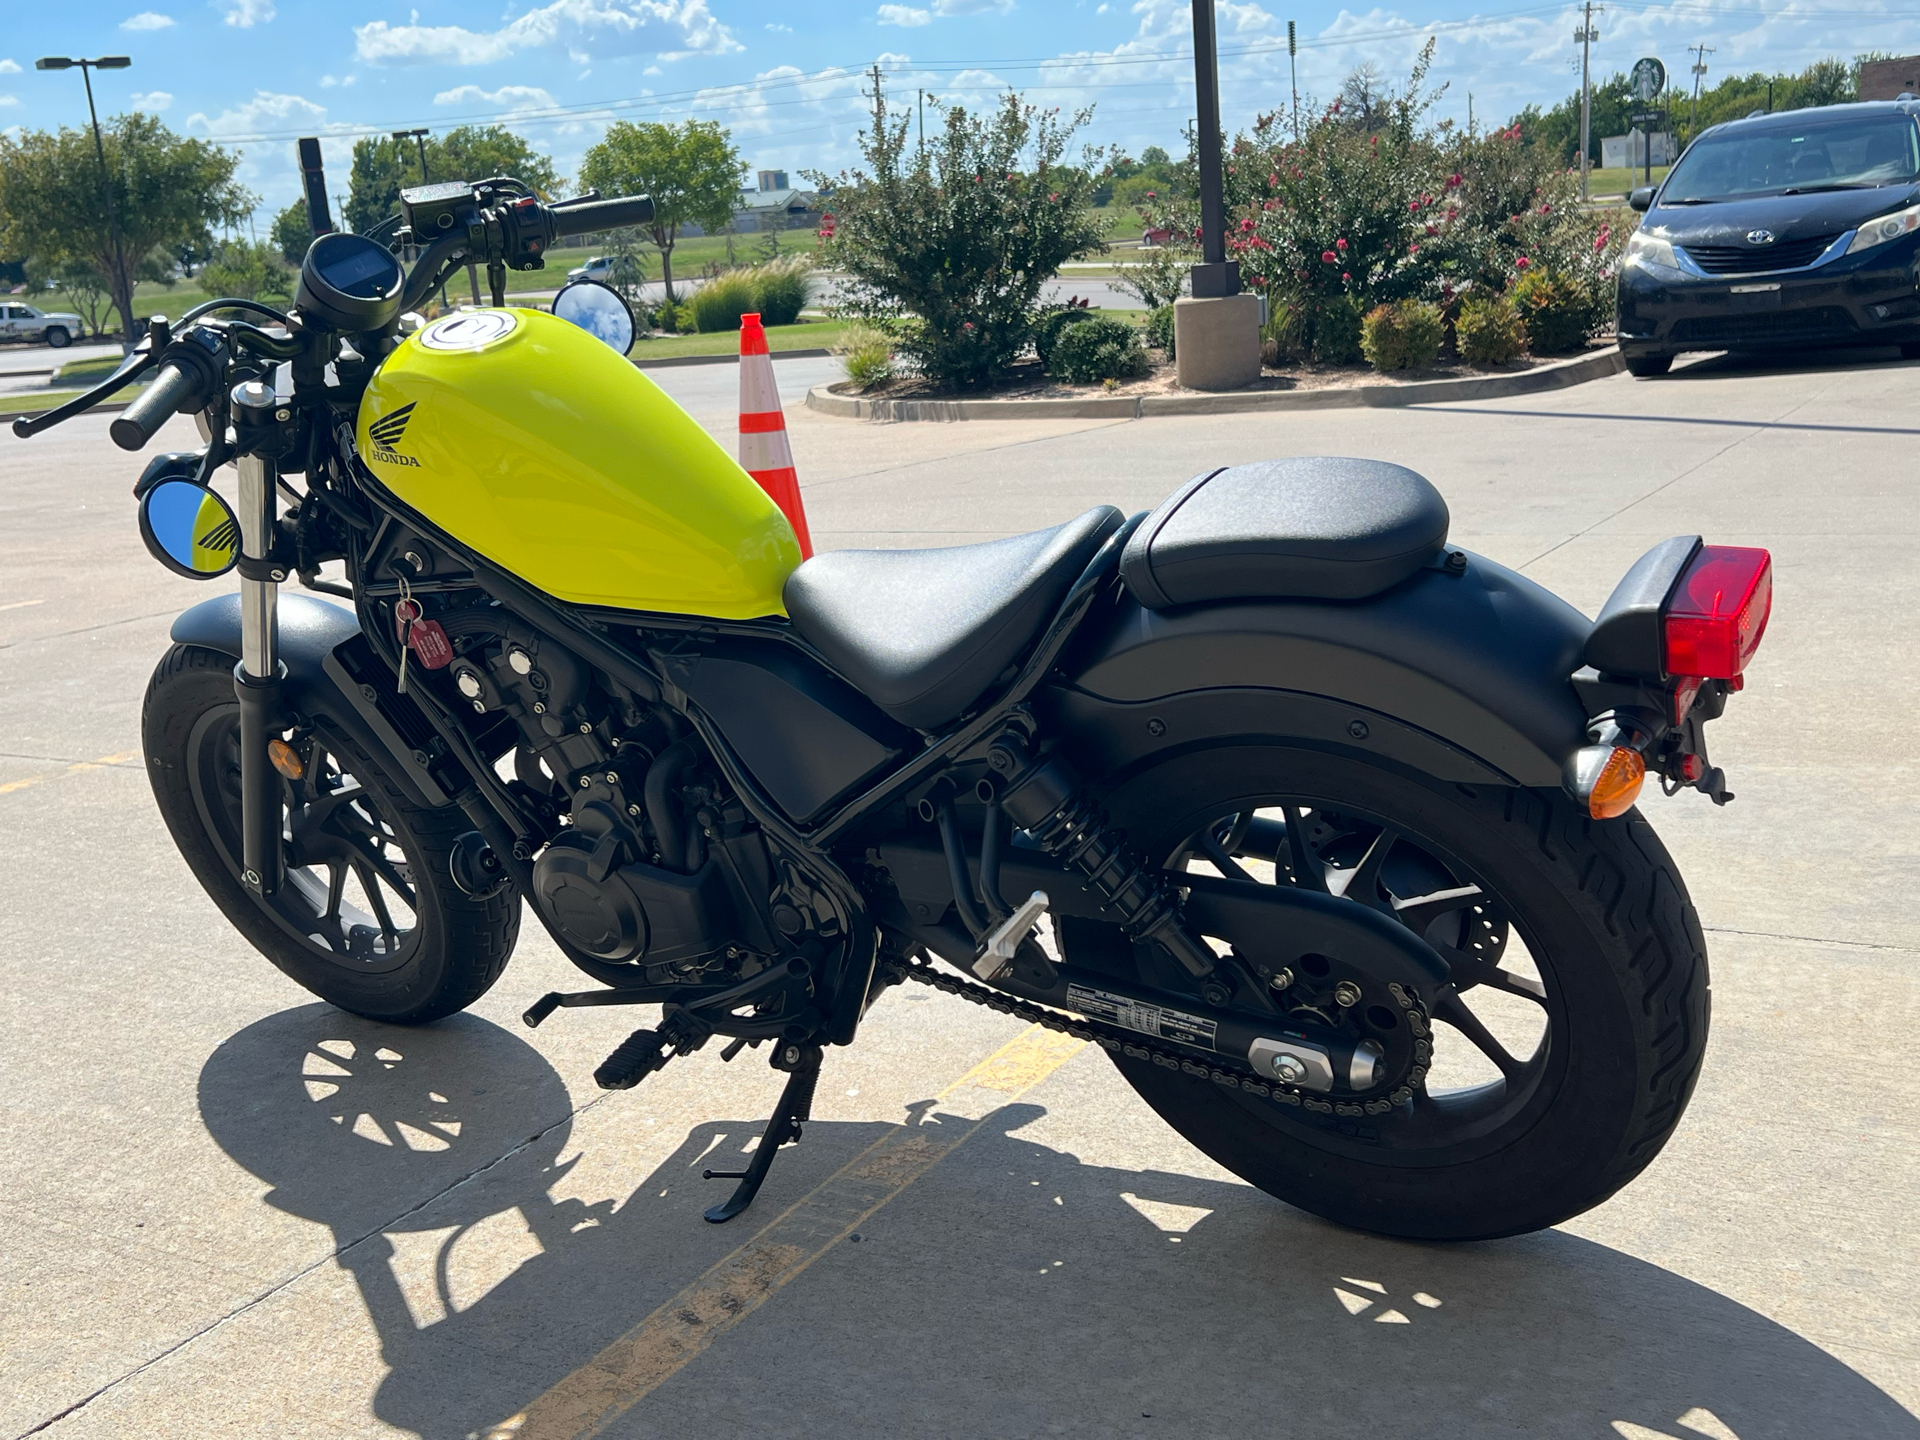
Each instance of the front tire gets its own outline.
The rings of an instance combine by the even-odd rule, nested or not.
[[[1639,815],[1593,822],[1556,792],[1444,783],[1376,763],[1274,744],[1233,744],[1177,757],[1131,779],[1106,798],[1112,815],[1154,859],[1225,875],[1194,837],[1230,846],[1246,883],[1303,884],[1386,909],[1459,963],[1459,997],[1435,1003],[1433,1068],[1409,1102],[1357,1121],[1290,1108],[1141,1060],[1113,1055],[1125,1078],[1170,1125],[1216,1161],[1270,1194],[1337,1223],[1376,1233],[1419,1239],[1484,1239],[1545,1228],[1599,1204],[1651,1163],[1684,1112],[1703,1059],[1709,1021],[1704,939],[1680,878],[1652,829]],[[1166,986],[1167,972],[1110,926],[1068,920],[1060,928],[1067,961]],[[1468,1034],[1498,1026],[1496,1060]],[[1285,834],[1297,823],[1308,858],[1297,865]],[[1393,836],[1375,863],[1365,858],[1380,837]],[[1373,893],[1353,895],[1363,873]]]
[[[264,898],[241,882],[238,717],[230,657],[206,649],[176,644],[165,656],[150,682],[143,711],[144,750],[156,800],[181,855],[229,922],[278,968],[310,992],[351,1013],[394,1024],[421,1024],[453,1014],[479,999],[503,971],[518,935],[519,906],[510,889],[477,901],[452,885],[448,861],[456,838],[471,827],[457,807],[431,811],[411,804],[372,758],[359,753],[346,739],[317,728],[290,732],[307,773],[282,787],[282,832],[286,843],[287,879],[273,898]]]
[[[44,332],[44,340],[52,349],[66,349],[71,343],[71,337],[67,329],[56,325]]]
[[[1674,356],[1647,354],[1645,355],[1628,355],[1624,357],[1625,367],[1629,374],[1637,378],[1654,378],[1666,375],[1671,370]]]

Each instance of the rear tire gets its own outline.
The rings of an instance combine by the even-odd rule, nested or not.
[[[1636,378],[1655,378],[1668,374],[1673,364],[1673,357],[1664,355],[1627,355],[1624,360],[1626,371]]]
[[[394,1024],[422,1024],[454,1013],[477,1001],[503,972],[517,938],[520,909],[511,889],[477,901],[453,886],[448,863],[456,838],[472,826],[455,806],[436,810],[413,806],[377,763],[340,736],[316,730],[302,742],[310,774],[327,776],[327,787],[285,784],[283,827],[303,836],[304,851],[290,851],[288,881],[274,899],[264,899],[240,881],[237,715],[230,656],[178,644],[167,653],[151,679],[143,711],[144,750],[156,801],[182,857],[229,922],[281,971],[310,992],[351,1013]],[[328,818],[309,827],[295,822],[296,805]],[[411,925],[392,919],[403,905],[411,910]]]
[[[54,326],[44,332],[44,340],[51,348],[58,349],[67,348],[71,342],[70,333],[64,327]]]
[[[1128,781],[1105,799],[1112,815],[1155,860],[1179,855],[1189,839],[1224,816],[1270,810],[1286,796],[1303,826],[1359,817],[1358,838],[1376,818],[1409,844],[1410,885],[1380,869],[1384,898],[1445,897],[1478,886],[1469,925],[1449,940],[1519,977],[1531,962],[1543,999],[1524,1002],[1461,986],[1473,1009],[1508,1004],[1537,1015],[1535,1048],[1513,1075],[1441,1081],[1448,1054],[1473,1060],[1472,1047],[1436,1008],[1433,1072],[1412,1101],[1358,1122],[1305,1112],[1116,1053],[1113,1063],[1160,1116],[1211,1158],[1273,1196],[1340,1224],[1381,1234],[1424,1239],[1484,1239],[1545,1228],[1602,1202],[1651,1163],[1678,1122],[1695,1085],[1707,1039],[1709,995],[1703,937],[1680,877],[1650,826],[1639,815],[1594,822],[1558,793],[1445,783],[1366,761],[1275,744],[1231,744],[1178,756]],[[1068,961],[1156,984],[1150,951],[1135,950],[1113,926],[1069,920],[1059,930]],[[1330,844],[1313,863],[1352,867]],[[1272,883],[1291,883],[1292,862],[1279,858]]]
[[[1902,360],[1920,360],[1920,342],[1904,342],[1899,347]]]

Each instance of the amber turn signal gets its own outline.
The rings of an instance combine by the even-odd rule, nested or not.
[[[304,762],[295,748],[286,741],[276,737],[268,742],[268,755],[273,766],[285,779],[296,781],[303,779],[305,769]]]
[[[1564,784],[1568,793],[1596,819],[1615,818],[1634,806],[1645,780],[1646,763],[1638,752],[1624,746],[1589,745],[1574,753],[1567,763]]]

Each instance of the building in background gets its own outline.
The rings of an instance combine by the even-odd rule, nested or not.
[[[789,186],[787,171],[770,169],[757,172],[757,187],[741,190],[733,228],[741,232],[805,228],[817,228],[823,217],[817,192]]]
[[[1884,101],[1897,99],[1903,94],[1920,96],[1920,55],[1864,63],[1860,66],[1859,97],[1861,101]]]
[[[1605,137],[1601,141],[1601,168],[1640,168],[1648,163],[1648,137],[1636,129],[1626,135]],[[1671,132],[1656,132],[1651,137],[1651,165],[1670,165],[1679,152],[1676,138]]]

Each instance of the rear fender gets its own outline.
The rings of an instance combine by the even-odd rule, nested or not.
[[[305,595],[281,593],[277,603],[279,655],[286,672],[282,695],[285,706],[307,720],[323,720],[383,766],[415,805],[438,809],[454,802],[432,772],[427,747],[430,727],[405,698],[391,693],[351,610]],[[242,650],[239,594],[225,594],[200,603],[177,616],[169,636],[176,643],[203,647],[239,660]]]
[[[1280,600],[1198,605],[1154,612],[1126,597],[1106,619],[1092,624],[1065,668],[1070,682],[1045,693],[1047,717],[1089,774],[1112,779],[1167,748],[1239,736],[1284,736],[1314,747],[1372,754],[1419,772],[1463,783],[1558,787],[1565,758],[1584,743],[1588,715],[1571,682],[1592,626],[1584,616],[1537,584],[1484,558],[1456,551],[1466,564],[1439,562],[1378,595],[1356,602]]]

